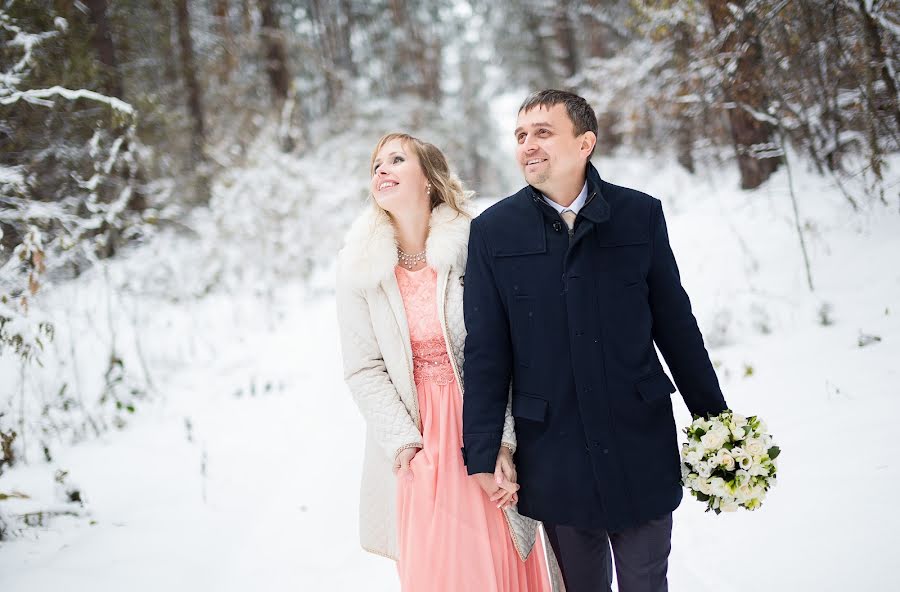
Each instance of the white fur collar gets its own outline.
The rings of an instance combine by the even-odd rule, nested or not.
[[[358,288],[370,288],[387,279],[392,278],[397,264],[397,242],[393,226],[388,216],[369,207],[352,224],[345,238],[345,245],[339,255],[340,272],[349,283]],[[429,232],[426,241],[426,263],[439,271],[451,266],[456,266],[461,270],[465,268],[470,221],[470,216],[461,215],[445,204],[441,204],[432,211],[429,223]]]

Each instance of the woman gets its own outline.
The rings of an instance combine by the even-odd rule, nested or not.
[[[360,529],[362,546],[369,551],[396,559],[403,591],[551,591],[542,542],[535,536],[537,523],[516,513],[511,506],[517,500],[512,454],[515,449],[515,435],[509,409],[497,466],[498,476],[505,475],[504,488],[486,485],[489,496],[474,478],[468,477],[461,456],[462,383],[459,375],[465,335],[462,310],[463,278],[470,219],[466,193],[450,171],[444,155],[434,146],[405,134],[388,134],[378,142],[371,160],[373,207],[353,223],[339,257],[337,295],[345,378],[368,426],[361,496]]]

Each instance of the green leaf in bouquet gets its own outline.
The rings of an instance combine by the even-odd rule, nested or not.
[[[770,448],[767,452],[769,459],[773,460],[777,458],[780,454],[781,450],[778,446],[774,446]]]
[[[706,502],[710,500],[710,496],[703,493],[699,491],[694,491],[695,494],[697,499],[702,502]]]
[[[698,440],[707,433],[706,432],[703,428],[698,427],[694,432],[694,437]]]

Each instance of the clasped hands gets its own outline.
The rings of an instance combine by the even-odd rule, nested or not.
[[[479,473],[472,476],[492,502],[496,504],[498,508],[504,509],[516,505],[518,501],[518,496],[517,492],[520,488],[517,482],[517,474],[510,449],[501,445],[497,458],[494,473]]]
[[[517,474],[510,449],[501,445],[496,461],[494,473],[479,473],[471,476],[478,484],[489,498],[491,502],[496,504],[498,508],[504,509],[516,505],[518,501],[518,491],[520,487],[517,483]],[[413,447],[402,450],[396,457],[393,469],[396,476],[411,479],[410,463],[420,449]]]

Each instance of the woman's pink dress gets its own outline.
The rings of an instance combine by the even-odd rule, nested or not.
[[[414,375],[425,447],[414,456],[409,473],[398,475],[399,575],[403,592],[544,592],[550,590],[543,548],[539,537],[526,563],[521,561],[512,542],[503,513],[488,498],[474,479],[468,477],[461,457],[462,435],[462,398],[451,364],[438,316],[436,271],[429,267],[412,272],[397,265],[395,273],[403,300],[409,327],[414,363]]]

